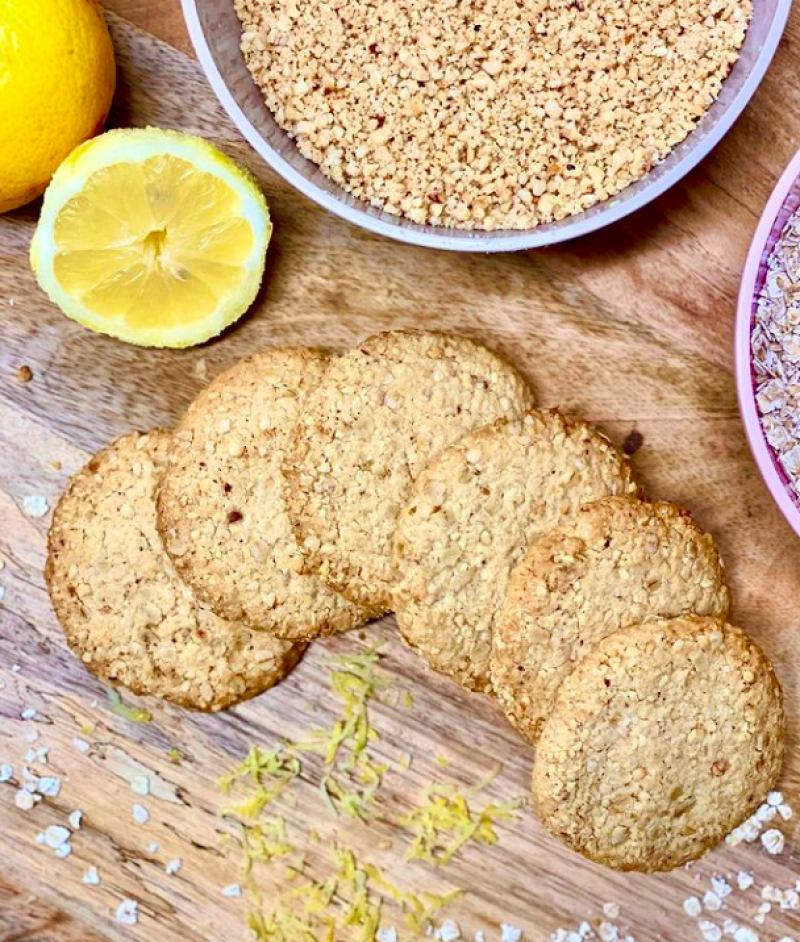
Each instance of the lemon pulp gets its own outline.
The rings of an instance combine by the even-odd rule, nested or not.
[[[241,269],[253,249],[255,239],[249,226],[241,217],[241,199],[221,180],[196,171],[186,162],[169,154],[148,159],[141,165],[122,163],[94,172],[80,194],[66,203],[55,224],[55,274],[62,287],[95,313],[123,319],[132,327],[174,326],[185,319],[189,310],[198,318],[209,316],[224,298],[235,291],[241,278]]]

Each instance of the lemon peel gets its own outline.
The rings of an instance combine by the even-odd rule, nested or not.
[[[248,785],[249,789],[243,797],[225,807],[222,812],[223,816],[229,815],[248,820],[256,819],[265,808],[271,805],[293,779],[300,775],[301,765],[299,759],[288,752],[285,744],[271,750],[265,750],[258,746],[252,746],[243,762],[219,781],[220,790],[227,795],[236,786]]]
[[[517,813],[523,802],[523,798],[500,803],[490,802],[477,812],[471,808],[468,797],[487,787],[480,783],[464,796],[455,785],[429,785],[423,793],[423,803],[399,819],[399,823],[413,833],[413,839],[406,855],[407,859],[420,859],[441,867],[447,865],[463,846],[473,840],[480,844],[493,845],[499,840],[494,826],[498,821],[517,820]]]
[[[152,722],[153,718],[152,714],[144,708],[129,705],[124,702],[118,692],[114,688],[106,688],[111,712],[129,721],[137,723],[147,723]]]
[[[389,765],[372,757],[370,748],[380,737],[369,721],[370,702],[384,692],[389,682],[377,672],[381,652],[371,650],[361,654],[338,657],[332,661],[331,689],[342,705],[341,715],[329,728],[312,730],[296,742],[285,741],[270,749],[252,745],[243,761],[219,781],[221,791],[231,798],[222,813],[234,817],[241,831],[244,880],[252,910],[247,924],[258,942],[377,942],[383,905],[395,905],[402,913],[411,940],[426,934],[440,910],[461,894],[461,889],[443,894],[409,892],[394,885],[373,862],[360,862],[352,850],[337,843],[323,850],[319,833],[312,829],[306,834],[306,844],[318,846],[316,862],[325,868],[319,880],[306,873],[305,861],[293,858],[281,874],[288,887],[265,902],[258,887],[258,868],[301,853],[291,838],[285,819],[278,811],[297,799],[290,786],[301,777],[315,785],[322,805],[335,817],[370,820],[377,794]],[[409,767],[412,757],[406,752],[395,767]],[[477,822],[481,836],[488,836],[485,821]]]
[[[380,739],[378,732],[371,726],[369,716],[369,702],[387,685],[387,681],[376,673],[376,668],[380,660],[380,652],[374,649],[360,654],[335,657],[332,662],[334,667],[330,679],[331,688],[344,706],[343,715],[330,729],[319,729],[309,732],[304,739],[290,746],[293,754],[314,753],[320,755],[326,770],[320,784],[320,793],[327,808],[335,817],[343,814],[351,818],[367,819],[384,775],[389,767],[387,763],[374,762],[367,747]]]

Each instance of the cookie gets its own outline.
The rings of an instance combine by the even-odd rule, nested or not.
[[[588,423],[572,421],[558,413],[533,410],[517,420],[502,419],[469,434],[434,458],[416,481],[409,500],[400,515],[394,544],[398,580],[393,595],[398,626],[406,640],[436,669],[472,690],[485,691],[490,688],[489,667],[493,624],[504,599],[510,573],[531,541],[539,538],[585,503],[610,495],[636,494],[628,463],[606,437]]]
[[[576,851],[597,862],[619,870],[660,871],[676,868],[706,852],[756,810],[779,776],[784,750],[784,719],[781,690],[768,659],[742,631],[714,618],[686,617],[627,627],[601,640],[562,684],[552,714],[543,727],[533,775],[534,804],[545,826]]]
[[[482,345],[460,337],[431,332],[409,330],[376,334],[332,363],[324,379],[307,399],[285,461],[290,515],[311,569],[319,573],[330,585],[377,614],[391,609],[394,572],[392,545],[397,516],[407,500],[412,483],[435,455],[473,429],[503,416],[514,416],[532,407],[532,394],[521,374]]]
[[[180,579],[164,549],[156,527],[155,495],[158,476],[168,457],[170,432],[156,431],[146,435],[128,434],[101,451],[75,476],[57,506],[50,530],[46,577],[53,605],[72,650],[85,666],[102,680],[124,686],[138,694],[158,696],[194,710],[218,711],[267,690],[288,674],[300,659],[304,646],[279,640],[236,623],[223,621],[195,599],[190,589]]]
[[[330,359],[324,352],[306,349],[271,349],[240,363],[221,375],[196,399],[174,433],[169,465],[161,479],[157,502],[158,524],[166,549],[182,578],[215,613],[228,620],[241,621],[286,640],[305,641],[354,628],[368,621],[368,613],[328,587],[318,576],[303,573],[303,560],[286,509],[282,468],[286,445],[307,392],[321,383]]]
[[[491,676],[494,692],[510,721],[528,741],[535,743],[562,681],[595,643],[618,628],[657,618],[668,618],[690,613],[728,617],[730,598],[723,567],[713,537],[703,532],[687,513],[668,503],[647,503],[628,498],[611,497],[582,508],[577,515],[534,544],[510,577],[506,599],[494,625]]]

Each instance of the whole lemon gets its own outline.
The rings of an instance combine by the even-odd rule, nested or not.
[[[22,205],[42,193],[60,164],[76,146],[101,131],[110,107],[115,85],[115,67],[113,47],[102,11],[94,0],[0,0],[0,213]]]

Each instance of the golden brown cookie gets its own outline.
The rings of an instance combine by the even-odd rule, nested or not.
[[[628,463],[603,434],[587,423],[570,420],[556,411],[532,411],[517,419],[502,419],[471,433],[436,456],[419,477],[399,518],[394,544],[398,579],[393,595],[398,625],[406,640],[435,668],[470,689],[482,691],[490,689],[489,664],[493,623],[505,596],[510,572],[523,555],[527,545],[576,512],[582,504],[610,495],[636,494]]]
[[[611,497],[583,507],[576,516],[533,544],[510,578],[506,598],[495,625],[491,663],[492,688],[509,719],[527,740],[535,743],[562,681],[597,641],[621,627],[657,618],[668,618],[690,613],[728,617],[730,601],[724,570],[713,537],[701,530],[686,512],[669,503],[647,503],[628,498]]]
[[[519,414],[532,406],[532,393],[519,373],[488,349],[465,338],[432,332],[407,330],[376,334],[332,363],[324,379],[306,401],[285,464],[290,515],[310,566],[335,588],[377,614],[391,608],[394,577],[392,543],[397,517],[407,499],[412,484],[433,456],[471,430],[501,417]]]
[[[318,576],[303,573],[303,560],[286,509],[282,471],[285,448],[307,392],[321,383],[331,357],[320,351],[297,348],[269,349],[223,373],[198,396],[174,433],[169,464],[162,477],[157,500],[158,524],[166,549],[181,576],[218,616],[264,629],[284,640],[307,641],[363,625],[369,614],[328,587]]]
[[[784,749],[784,719],[781,690],[768,659],[743,632],[717,619],[688,616],[624,628],[599,642],[561,686],[552,715],[545,723],[537,752],[533,781],[534,804],[545,826],[575,850],[593,860],[619,870],[668,871],[702,855],[753,812],[779,777]]]
[[[277,640],[266,633],[253,631],[241,624],[223,621],[195,600],[190,589],[181,581],[164,549],[156,527],[155,494],[159,472],[166,462],[171,433],[159,431],[126,435],[102,450],[74,477],[56,509],[50,531],[46,576],[52,602],[72,650],[85,666],[103,680],[123,685],[138,694],[158,696],[194,710],[217,711],[263,692],[285,677],[299,660],[305,646]]]

